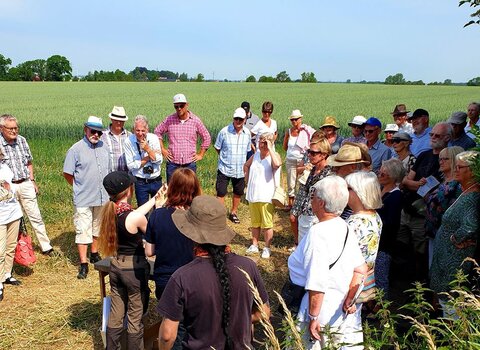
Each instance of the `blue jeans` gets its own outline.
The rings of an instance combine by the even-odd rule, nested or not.
[[[170,162],[167,162],[166,167],[167,184],[169,183],[174,171],[178,168],[188,168],[195,172],[196,174],[196,162],[193,162],[185,164],[178,164]]]
[[[160,176],[153,180],[147,180],[136,177],[137,181],[135,184],[135,193],[138,207],[147,202],[148,200],[156,194],[162,185],[161,177]]]

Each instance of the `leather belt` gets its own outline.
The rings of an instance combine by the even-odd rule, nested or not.
[[[21,179],[17,180],[11,182],[15,184],[20,184],[28,180],[26,179]]]
[[[150,183],[157,182],[161,181],[161,176],[159,176],[155,178],[144,179],[146,178],[135,177],[137,180],[137,182],[144,183]]]

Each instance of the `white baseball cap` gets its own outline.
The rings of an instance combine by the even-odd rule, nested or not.
[[[174,104],[179,103],[187,103],[187,100],[184,94],[176,94],[173,98],[173,102]]]
[[[384,132],[396,132],[398,131],[398,127],[397,124],[387,124],[385,128]]]
[[[233,118],[240,118],[245,119],[246,117],[246,111],[242,108],[240,107],[236,109],[234,113]]]

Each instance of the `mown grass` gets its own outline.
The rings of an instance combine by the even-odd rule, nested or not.
[[[112,105],[123,105],[131,119],[126,123],[129,129],[132,125],[131,120],[137,114],[144,114],[149,118],[151,126],[155,126],[167,115],[172,113],[172,96],[182,91],[190,101],[190,109],[202,118],[213,136],[230,121],[234,110],[244,100],[250,101],[254,112],[259,113],[262,101],[271,100],[276,106],[272,117],[278,121],[280,142],[289,123],[287,118],[292,109],[299,108],[305,116],[304,122],[317,127],[326,114],[334,114],[343,126],[356,114],[376,115],[384,122],[391,122],[390,113],[395,104],[403,102],[411,109],[422,107],[429,111],[434,121],[447,118],[452,111],[465,110],[467,103],[480,97],[480,88],[468,87],[396,86],[340,84],[274,84],[216,83],[36,83],[0,82],[0,114],[11,113],[19,119],[21,134],[27,137],[34,157],[35,176],[41,192],[39,203],[52,242],[59,255],[49,258],[39,255],[39,260],[32,270],[16,267],[15,271],[24,284],[19,287],[6,286],[4,300],[0,305],[0,349],[101,349],[100,333],[101,307],[97,274],[93,270],[85,281],[76,280],[78,258],[74,239],[72,197],[70,188],[62,177],[63,160],[68,148],[82,136],[83,124],[89,115],[101,115],[106,125]],[[287,249],[293,242],[289,232],[289,224],[287,214],[279,211],[275,220],[275,235],[272,258],[268,261],[256,259],[273,300],[273,289],[279,291],[287,275],[286,260],[288,256]],[[210,149],[199,165],[198,174],[205,193],[214,194],[217,154]],[[250,239],[248,209],[242,204],[240,210],[241,225],[231,225],[238,233],[233,243],[233,250],[243,255]],[[343,127],[341,133],[348,133],[348,128]],[[152,309],[157,302],[152,301]]]

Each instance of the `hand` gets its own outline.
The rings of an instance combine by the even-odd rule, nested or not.
[[[193,161],[195,162],[199,161],[203,159],[203,155],[199,153],[198,153],[193,157]]]
[[[421,178],[418,182],[420,187],[421,186],[422,186],[426,184],[427,180],[425,178]]]
[[[347,314],[351,314],[356,312],[356,305],[354,302],[352,305],[353,300],[350,298],[348,296],[344,303],[343,307],[343,311]]]
[[[273,142],[269,140],[266,140],[267,147],[270,152],[273,152],[274,151],[273,146]]]
[[[140,141],[140,147],[142,150],[146,150],[147,147],[148,149],[148,143],[146,139],[144,139]]]
[[[168,186],[167,184],[163,184],[157,192],[155,196],[155,207],[158,208],[162,206],[163,206],[166,201],[166,196],[168,188]]]
[[[321,336],[320,335],[321,331],[321,327],[318,321],[319,320],[311,320],[310,323],[309,328],[310,334],[312,339],[317,340],[321,340]]]
[[[36,195],[39,195],[40,194],[39,191],[38,187],[35,181],[32,181],[35,191]]]
[[[305,166],[305,170],[311,171],[313,168],[313,164],[311,163],[307,163]]]
[[[12,190],[11,189],[11,187],[9,183],[5,181],[3,181],[0,183],[1,187],[5,188],[8,191]]]
[[[162,151],[161,152],[163,157],[169,161],[172,161],[173,159],[173,157],[170,151],[168,150],[170,149],[162,149]]]

